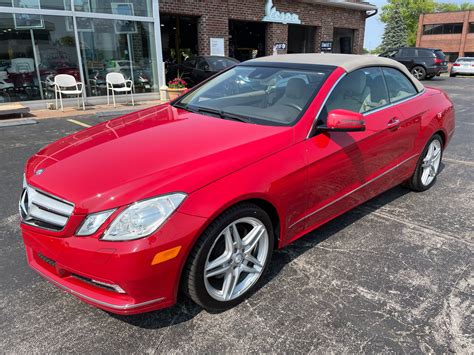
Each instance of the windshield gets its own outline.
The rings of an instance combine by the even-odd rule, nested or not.
[[[269,67],[242,65],[230,69],[189,93],[175,103],[176,107],[224,118],[233,119],[253,123],[271,125],[291,125],[297,122],[331,71],[333,67],[314,66],[318,69],[306,70],[292,69],[277,67]]]
[[[457,59],[456,62],[474,62],[474,57],[461,57]]]
[[[445,59],[445,54],[440,50],[435,50],[434,52],[437,58],[438,58],[444,61]]]
[[[237,60],[230,59],[219,57],[207,57],[207,62],[209,66],[209,70],[214,71],[220,71],[232,66],[233,66],[239,63]]]

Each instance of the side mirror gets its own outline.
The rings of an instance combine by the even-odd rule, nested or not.
[[[362,114],[347,110],[341,109],[332,110],[328,113],[326,126],[317,126],[317,131],[338,132],[348,132],[365,131],[365,125]]]

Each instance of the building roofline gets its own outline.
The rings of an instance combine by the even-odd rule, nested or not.
[[[371,11],[378,10],[377,6],[364,1],[359,2],[355,2],[346,0],[301,0],[299,1],[312,4],[318,4],[326,6],[345,8],[356,10],[367,11]]]
[[[474,12],[474,8],[473,10],[457,10],[449,11],[431,12],[424,12],[420,14],[422,15],[436,15],[440,14],[455,13],[461,13],[470,12]]]

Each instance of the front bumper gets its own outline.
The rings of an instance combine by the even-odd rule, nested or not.
[[[149,237],[133,241],[121,242],[102,241],[97,237],[61,237],[49,235],[36,227],[22,224],[22,232],[29,265],[48,280],[87,303],[110,312],[120,314],[133,314],[146,312],[171,306],[175,303],[179,285],[181,272],[190,249],[205,223],[206,219],[176,212],[159,230]],[[152,265],[153,258],[158,253],[181,245],[181,250],[175,258],[156,265]],[[118,286],[119,292],[109,285]]]

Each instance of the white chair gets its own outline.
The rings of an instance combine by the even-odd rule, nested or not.
[[[64,111],[62,99],[62,95],[77,95],[78,108],[80,108],[80,97],[82,97],[82,107],[84,111],[85,109],[84,86],[83,82],[77,82],[75,78],[71,75],[63,74],[59,74],[54,77],[54,84],[55,98],[56,110],[58,107],[58,95],[60,100],[61,110]]]
[[[132,80],[126,80],[123,74],[115,72],[106,74],[107,96],[107,104],[110,104],[109,98],[110,96],[109,94],[111,91],[113,100],[114,107],[116,107],[115,93],[125,93],[127,100],[128,104],[128,93],[130,92],[133,107],[134,105],[134,100],[133,96],[134,86]]]

